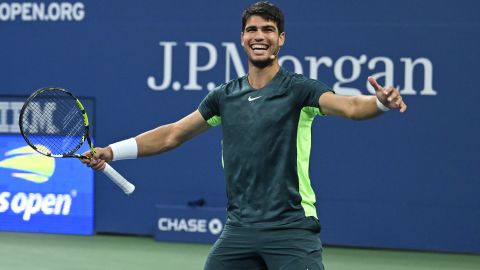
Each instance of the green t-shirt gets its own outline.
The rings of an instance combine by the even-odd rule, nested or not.
[[[309,174],[309,160],[311,144],[311,126],[315,115],[323,115],[319,107],[319,97],[332,89],[323,83],[280,68],[274,78],[263,88],[256,90],[251,87],[246,76],[226,83],[211,91],[200,104],[199,110],[204,119],[212,126],[222,124],[223,136],[223,161],[228,201],[228,223],[240,226],[286,226],[306,217],[317,217],[315,206],[315,195],[310,183]]]

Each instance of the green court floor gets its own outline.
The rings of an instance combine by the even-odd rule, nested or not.
[[[129,269],[137,270],[150,269],[169,269],[194,270],[201,269],[209,250],[210,245],[190,244],[162,243],[147,237],[101,235],[89,236],[73,236],[42,234],[28,234],[22,233],[0,232],[0,270],[7,270],[69,270],[112,269],[116,270]],[[430,270],[480,270],[480,255],[470,255],[379,250],[358,249],[331,247],[326,246],[324,252],[324,261],[327,270]]]

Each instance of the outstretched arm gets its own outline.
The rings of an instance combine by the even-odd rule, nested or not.
[[[320,96],[319,103],[322,112],[328,115],[332,115],[339,116],[354,120],[360,120],[372,118],[381,114],[383,112],[379,107],[383,106],[389,109],[399,109],[401,113],[406,112],[407,106],[404,102],[398,90],[392,87],[387,87],[385,88],[379,85],[373,77],[368,78],[369,83],[373,86],[376,92],[376,96],[342,96],[329,92]],[[379,105],[377,102],[377,98],[380,103]]]
[[[134,137],[136,144],[137,156],[148,156],[162,153],[172,149],[180,145],[186,141],[207,130],[210,126],[203,118],[198,110],[174,123],[163,125]],[[110,146],[103,148],[95,148],[96,152],[92,160],[82,160],[95,170],[102,170],[105,166],[105,162],[108,162],[116,158]],[[83,154],[86,156],[92,157],[90,151]]]
[[[135,137],[138,147],[138,156],[148,156],[162,153],[172,149],[180,145],[186,141],[207,130],[210,126],[203,118],[198,110],[174,123],[161,126],[141,134]]]

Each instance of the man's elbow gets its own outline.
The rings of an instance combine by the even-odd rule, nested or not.
[[[345,113],[347,118],[354,121],[359,121],[368,119],[372,117],[367,112],[364,107],[365,107],[365,103],[358,97],[352,97],[350,105],[347,109]]]
[[[357,106],[354,101],[344,110],[344,117],[350,120],[357,121],[361,120],[363,119],[359,113]]]
[[[175,134],[170,134],[167,138],[165,142],[165,150],[168,151],[177,147],[181,145],[182,143],[182,142],[179,137]]]
[[[173,125],[166,139],[165,146],[167,151],[175,148],[179,146],[185,141],[181,135],[182,133],[180,129],[174,124]]]
[[[357,121],[365,120],[365,118],[355,115],[353,115],[349,117],[350,120]]]

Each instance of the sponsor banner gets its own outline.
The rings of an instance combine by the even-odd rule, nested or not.
[[[23,21],[28,22],[43,21],[47,22],[49,21],[53,22],[58,21],[82,21],[85,17],[85,4],[81,2],[20,2],[14,1],[16,2],[0,2],[0,21]]]
[[[388,56],[370,55],[363,53],[359,55],[344,55],[337,58],[326,55],[319,56],[306,54],[302,55],[297,52],[294,54],[287,54],[279,56],[279,64],[296,73],[302,74],[313,79],[319,79],[319,74],[329,72],[336,79],[331,88],[338,94],[347,95],[375,94],[375,90],[365,79],[367,75],[372,76],[388,85],[395,85],[403,96],[411,95],[436,96],[438,92],[433,88],[434,74],[434,63],[427,57],[400,57],[396,59]],[[222,77],[223,82],[227,82],[238,77],[244,76],[247,70],[243,60],[242,47],[238,48],[234,41],[217,43],[206,41],[188,41],[181,44],[175,41],[168,41],[162,40],[158,42],[163,60],[159,74],[152,74],[147,77],[146,82],[148,89],[155,91],[191,91],[212,90],[220,83],[210,82],[201,84],[203,77],[207,77],[209,72],[220,70],[224,73]],[[187,82],[182,82],[178,76],[183,75],[185,71],[178,72],[174,68],[174,64],[188,66],[188,78],[183,78]],[[188,56],[187,62],[183,59]],[[225,55],[224,59],[219,55]]]
[[[93,172],[75,159],[56,159],[43,156],[28,146],[18,131],[18,113],[25,98],[2,97],[0,101],[0,128],[2,128],[0,135],[0,230],[27,232],[39,232],[77,234],[90,234],[94,233],[93,222]],[[88,145],[83,145],[78,152],[88,151]],[[94,106],[91,100],[86,103],[90,109]],[[37,125],[39,129],[46,128],[41,125]]]
[[[24,97],[0,96],[0,134],[4,133],[9,134],[20,134],[19,121],[20,112],[23,105],[27,98],[26,96]],[[54,125],[59,123],[55,121],[56,117],[61,117],[61,114],[57,114],[56,105],[55,103],[47,102],[35,102],[32,107],[35,107],[35,111],[39,111],[43,114],[47,114],[53,117],[47,119],[54,120],[49,123],[42,121],[37,117],[40,115],[33,114],[27,110],[25,112],[26,118],[29,122],[28,127],[32,130],[27,130],[31,133],[36,133],[39,135],[47,135],[57,133],[57,127]],[[82,104],[87,112],[88,118],[91,126],[93,125],[94,109],[93,100],[89,98],[77,97],[81,100]],[[94,130],[90,129],[90,133],[93,138]]]
[[[165,206],[156,206],[156,218],[155,239],[159,241],[187,242],[204,243],[214,243],[223,230],[226,218],[226,212],[225,208],[215,207],[197,207]]]

